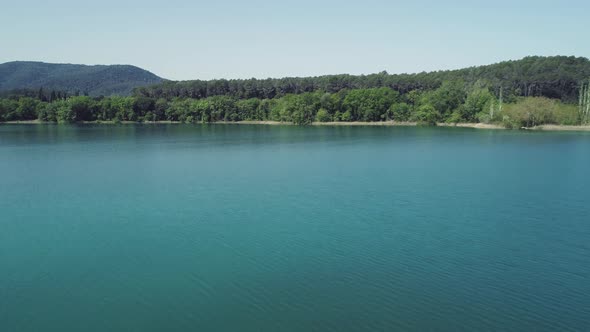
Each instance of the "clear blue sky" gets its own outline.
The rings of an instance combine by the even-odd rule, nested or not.
[[[65,0],[45,1],[22,1],[4,2],[0,11],[0,62],[23,60],[92,64],[133,64],[170,79],[193,79],[301,76],[342,73],[361,74],[386,70],[391,73],[429,71],[485,64],[532,55],[563,55],[590,56],[588,25],[590,1],[501,0],[493,1],[323,1],[319,0],[271,1],[179,1],[122,1],[106,0],[87,2]]]

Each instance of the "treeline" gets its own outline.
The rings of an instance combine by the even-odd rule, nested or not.
[[[22,97],[28,97],[35,98],[43,102],[52,102],[58,100],[64,100],[71,96],[81,96],[79,95],[89,96],[88,92],[81,92],[79,89],[72,93],[68,93],[67,91],[55,90],[49,90],[42,88],[37,89],[16,89],[5,91],[0,91],[0,98],[9,99],[18,99]]]
[[[42,97],[27,97],[0,99],[0,121],[35,120],[65,122],[90,121],[176,121],[189,123],[202,122],[255,120],[265,121],[267,120],[308,124],[314,121],[415,121],[429,123],[451,119],[467,122],[477,121],[476,115],[484,109],[494,98],[487,88],[477,88],[467,94],[462,82],[446,82],[437,89],[423,92],[415,90],[402,95],[389,87],[347,90],[332,93],[319,91],[296,94],[287,94],[281,97],[261,99],[257,98],[239,99],[235,97],[222,95],[198,99],[177,97],[171,100],[141,96],[133,97],[107,97],[93,98],[86,96],[74,96],[49,102],[44,101]]]
[[[501,88],[506,98],[527,97],[533,96],[559,99],[565,102],[577,102],[579,82],[590,77],[590,62],[587,58],[559,56],[549,57],[538,57],[534,56],[515,61],[508,61],[495,64],[448,71],[440,71],[427,73],[390,75],[386,72],[368,75],[332,75],[316,77],[269,79],[227,80],[223,79],[206,81],[200,80],[175,82],[167,81],[154,85],[135,89],[135,96],[172,100],[176,98],[186,98],[199,99],[215,96],[228,96],[239,99],[273,99],[291,94],[301,94],[319,91],[330,93],[337,93],[343,90],[365,89],[386,87],[403,95],[412,91],[427,91],[437,89],[445,82],[450,81],[454,82],[459,81],[464,83],[467,90],[477,86],[486,86],[498,97]]]
[[[527,127],[547,123],[576,125],[590,123],[590,90],[585,82],[590,75],[590,62],[587,58],[565,57],[528,57],[520,60],[458,70],[408,75],[390,75],[385,73],[363,76],[342,75],[301,78],[169,82],[136,89],[133,97],[92,97],[40,89],[36,91],[18,91],[0,96],[0,121],[42,120],[66,123],[84,121],[170,121],[192,123],[246,120],[292,122],[298,124],[309,124],[313,122],[388,121],[408,121],[426,124],[468,122],[500,123],[508,127]]]
[[[445,81],[438,88],[431,90],[413,90],[403,94],[388,87],[357,89],[343,89],[335,93],[319,91],[290,94],[273,98],[253,98],[241,99],[233,96],[221,95],[197,99],[178,97],[171,99],[141,96],[129,97],[104,97],[72,96],[46,100],[46,94],[40,93],[36,96],[14,96],[0,99],[0,121],[38,120],[65,123],[85,121],[131,121],[138,122],[171,121],[187,123],[197,123],[247,120],[292,122],[298,124],[309,124],[313,122],[388,121],[408,121],[433,125],[439,122],[472,122],[501,123],[508,127],[533,126],[546,123],[568,124],[573,125],[583,123],[584,119],[575,104],[564,104],[558,100],[541,97],[525,97],[505,96],[502,88],[497,95],[489,87],[479,84],[469,86],[461,81]]]

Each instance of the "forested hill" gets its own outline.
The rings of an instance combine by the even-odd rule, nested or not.
[[[445,81],[463,82],[467,87],[476,85],[488,87],[497,94],[502,87],[505,96],[541,96],[560,99],[569,102],[577,101],[580,81],[590,78],[590,61],[585,57],[562,56],[541,57],[532,56],[514,61],[507,61],[494,64],[463,69],[412,74],[389,74],[385,72],[368,75],[331,75],[315,77],[268,79],[224,80],[166,81],[156,85],[136,89],[136,95],[155,98],[171,99],[175,97],[202,98],[218,95],[225,95],[243,99],[251,98],[270,99],[288,94],[299,94],[307,92],[320,91],[334,93],[346,89],[354,89],[388,87],[403,94],[413,90],[432,90],[438,88]]]
[[[163,80],[152,73],[137,67],[128,65],[96,65],[92,66],[72,64],[55,64],[39,62],[17,61],[0,64],[0,91],[8,91],[22,89],[37,89],[42,88],[46,91],[54,90],[66,92],[70,94],[86,94],[91,96],[130,95],[134,88],[158,83]]]

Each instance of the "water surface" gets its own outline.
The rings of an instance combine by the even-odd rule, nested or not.
[[[444,128],[354,127],[315,127],[232,125],[188,126],[180,125],[2,125],[0,131],[0,331],[436,331],[590,331],[590,135],[586,133],[541,133]]]

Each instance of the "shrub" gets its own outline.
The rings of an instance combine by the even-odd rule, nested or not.
[[[319,110],[316,115],[316,121],[321,122],[328,122],[332,120],[330,114],[328,114],[327,110],[326,110],[322,108],[322,109]]]
[[[543,124],[548,124],[557,123],[556,120],[555,115],[558,108],[556,100],[552,100],[544,97],[527,97],[514,104],[509,104],[505,105],[502,115],[503,115],[503,123],[508,124],[512,127],[532,127]]]
[[[417,122],[421,125],[430,125],[435,126],[440,117],[440,113],[430,104],[426,104],[421,106],[415,114],[414,117]]]

